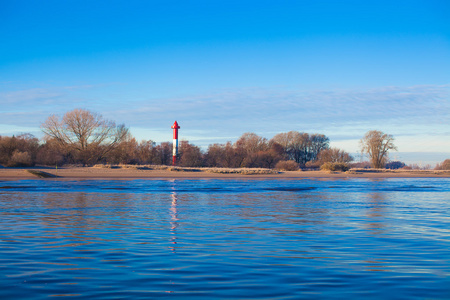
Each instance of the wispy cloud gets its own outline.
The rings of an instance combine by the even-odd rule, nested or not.
[[[120,111],[120,116],[130,122],[139,126],[165,124],[174,118],[180,119],[194,129],[202,128],[209,130],[272,132],[292,130],[309,130],[313,128],[330,129],[334,127],[365,126],[375,125],[389,122],[391,126],[444,124],[448,124],[450,120],[450,86],[415,86],[413,87],[390,87],[368,90],[298,91],[254,89],[229,91],[224,91],[213,94],[201,95],[196,95],[189,97],[165,99],[150,99],[146,101],[136,102],[131,106],[125,107]]]
[[[4,93],[0,93],[0,102],[2,106],[0,113],[0,124],[8,124],[38,127],[51,113],[61,114],[76,107],[83,107],[101,113],[108,118],[135,128],[139,128],[138,138],[170,140],[170,127],[174,120],[178,120],[181,124],[183,135],[193,141],[204,143],[231,140],[245,132],[252,131],[269,138],[277,133],[293,130],[326,133],[333,141],[354,140],[361,137],[367,130],[376,129],[385,131],[400,137],[413,139],[417,134],[434,136],[438,139],[448,135],[450,120],[450,85],[430,85],[406,87],[388,87],[372,89],[335,90],[304,90],[279,87],[271,89],[255,88],[222,90],[214,93],[168,98],[150,98],[143,100],[142,92],[139,97],[128,97],[122,88],[115,97],[110,86],[100,87],[88,85],[47,89],[33,89]],[[162,138],[167,134],[168,139]]]
[[[94,89],[103,86],[97,85],[80,85],[76,86],[46,87],[7,91],[8,92],[0,92],[0,124],[10,124],[18,126],[39,126],[50,114],[60,114],[77,107],[84,107],[88,108],[93,106],[91,98],[85,96],[80,92]]]
[[[36,101],[44,101],[44,104],[53,101],[56,99],[61,98],[65,94],[58,91],[45,89],[46,88],[35,88],[31,89],[23,90],[0,93],[0,103],[5,106],[11,105],[36,104]]]

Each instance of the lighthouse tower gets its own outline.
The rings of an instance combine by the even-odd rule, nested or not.
[[[176,165],[176,161],[178,154],[178,129],[180,129],[180,127],[177,122],[178,121],[175,121],[171,128],[173,129],[173,160],[172,164],[175,165]]]

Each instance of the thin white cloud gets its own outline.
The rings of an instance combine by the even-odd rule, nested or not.
[[[4,135],[6,136],[15,135],[19,135],[25,133],[30,133],[36,136],[36,137],[40,137],[41,136],[41,132],[39,128],[37,127],[18,126],[5,124],[0,124],[0,136]]]
[[[111,86],[87,86],[80,86],[45,89],[33,89],[4,93],[0,93],[0,102],[2,106],[0,113],[1,123],[22,126],[38,127],[51,114],[60,114],[77,107],[83,107],[102,114],[107,118],[134,128],[141,128],[136,134],[138,139],[170,140],[170,127],[175,119],[180,122],[182,134],[190,140],[205,143],[210,139],[214,142],[224,142],[245,132],[251,131],[269,138],[277,133],[293,130],[324,133],[335,141],[349,141],[348,145],[352,144],[367,131],[374,129],[385,131],[403,139],[413,138],[417,135],[425,135],[434,136],[436,141],[448,136],[450,120],[450,85],[430,85],[406,87],[388,87],[372,89],[337,90],[319,90],[307,91],[279,87],[271,89],[257,88],[223,90],[208,94],[169,98],[149,98],[144,101],[141,93],[138,98],[129,96],[122,88],[115,95]]]
[[[0,102],[2,106],[11,105],[36,104],[35,101],[47,101],[62,97],[64,94],[60,92],[56,91],[52,91],[44,88],[35,88],[33,89],[22,90],[16,91],[6,92],[0,93]]]
[[[388,121],[394,124],[402,124],[409,123],[414,124],[447,123],[450,119],[449,86],[416,86],[407,88],[393,87],[369,90],[333,91],[315,91],[311,92],[293,91],[249,90],[229,91],[213,94],[167,99],[153,99],[142,102],[134,103],[134,108],[125,108],[119,112],[121,116],[142,126],[150,119],[159,122],[165,120],[166,116],[182,118],[193,124],[200,126],[207,124],[212,128],[225,126],[237,129],[241,125],[243,130],[256,130],[263,127],[265,131],[272,127],[301,130],[305,127],[330,124],[330,126],[341,126],[358,123],[364,123],[368,124]]]

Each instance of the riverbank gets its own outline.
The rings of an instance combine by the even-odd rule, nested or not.
[[[346,172],[302,171],[276,171],[268,169],[242,169],[198,168],[148,167],[125,166],[121,167],[106,168],[100,167],[69,167],[54,169],[56,168],[0,168],[0,180],[12,180],[39,179],[38,172],[49,175],[49,178],[63,180],[104,179],[179,179],[200,178],[247,179],[255,178],[264,179],[270,178],[277,179],[328,178],[433,178],[450,178],[450,171],[418,170],[384,170],[362,169],[352,169]],[[29,170],[35,171],[31,174]]]

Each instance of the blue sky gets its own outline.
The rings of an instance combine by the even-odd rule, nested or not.
[[[10,135],[28,131],[41,137],[39,126],[51,114],[61,114],[74,108],[86,108],[130,127],[135,138],[165,141],[172,139],[170,127],[175,119],[181,124],[180,137],[202,146],[217,142],[234,141],[244,132],[254,132],[269,138],[278,133],[292,130],[323,133],[330,137],[332,145],[353,152],[358,152],[358,141],[367,130],[377,129],[394,135],[399,151],[390,156],[408,162],[435,163],[450,156],[450,1],[148,1],[0,1],[0,135]]]

